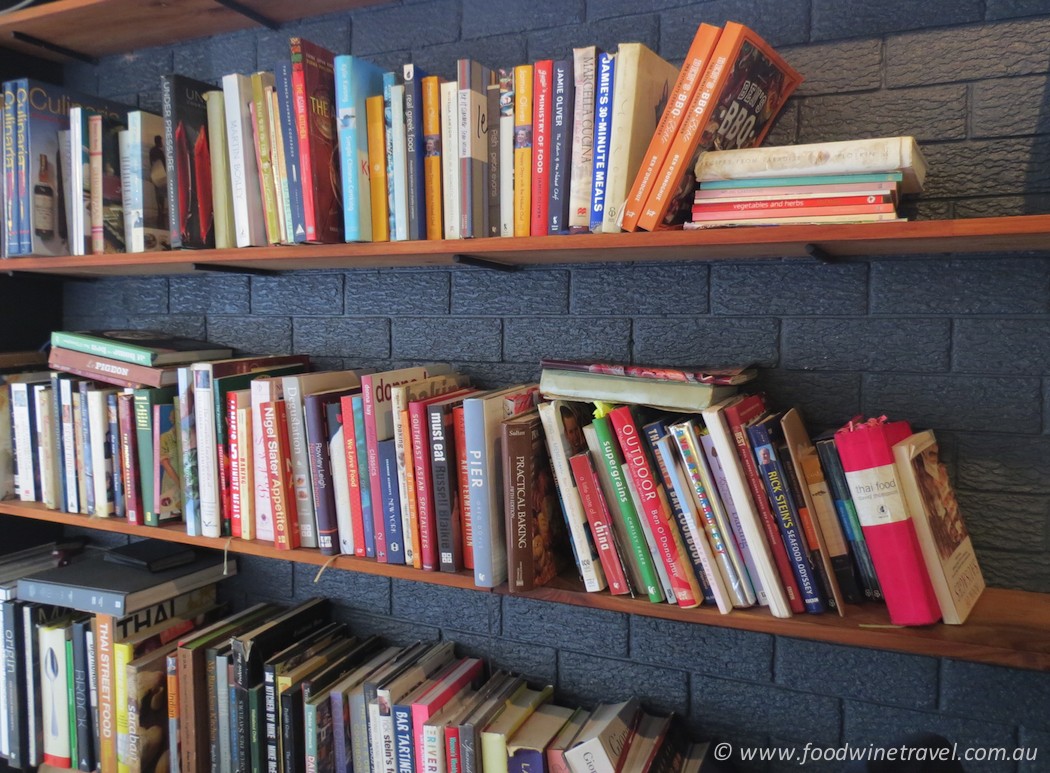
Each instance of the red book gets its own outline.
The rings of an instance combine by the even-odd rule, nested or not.
[[[228,455],[230,471],[229,484],[229,495],[228,499],[231,524],[231,535],[239,539],[242,535],[242,505],[239,476],[237,472],[240,459],[237,445],[239,438],[237,421],[238,397],[235,391],[227,392],[228,449]]]
[[[897,625],[929,625],[941,619],[941,612],[926,566],[894,462],[893,445],[911,435],[911,428],[906,421],[888,422],[883,419],[873,419],[861,424],[852,422],[835,433],[835,441],[853,500],[892,622]]]
[[[474,569],[473,546],[473,536],[470,516],[469,487],[469,466],[467,461],[464,412],[462,403],[453,409],[453,419],[457,457],[459,494],[460,507],[463,562],[466,569]]]
[[[739,216],[748,211],[760,211],[765,216],[772,214],[786,214],[793,210],[805,210],[807,214],[812,214],[808,211],[815,208],[840,207],[863,207],[862,211],[893,211],[869,208],[878,205],[893,205],[893,196],[889,193],[880,194],[813,197],[773,198],[744,201],[726,201],[715,199],[694,202],[692,210],[695,220],[698,214],[715,212],[722,213],[729,212]]]
[[[599,555],[600,560],[609,585],[610,593],[614,595],[624,595],[630,592],[629,584],[615,544],[614,536],[611,530],[611,516],[589,452],[584,451],[571,457],[569,461],[582,503]]]
[[[660,558],[667,570],[672,588],[679,605],[683,607],[696,607],[702,602],[702,597],[695,591],[695,579],[691,584],[686,573],[692,571],[679,548],[681,540],[674,531],[675,527],[669,520],[669,515],[660,496],[657,481],[645,450],[645,441],[640,435],[629,406],[621,406],[608,414],[615,430],[634,486],[642,506],[641,516],[647,519],[658,547]]]
[[[737,220],[776,217],[787,219],[793,217],[812,217],[838,215],[891,214],[896,211],[894,203],[886,204],[867,204],[851,206],[817,206],[789,209],[772,208],[764,209],[748,209],[739,211],[703,209],[699,211],[694,207],[692,214],[693,222],[715,221],[728,219]]]
[[[120,462],[124,485],[126,517],[128,522],[135,525],[143,525],[144,513],[137,464],[138,459],[136,425],[134,411],[133,394],[118,394],[118,429],[120,437]]]
[[[357,437],[353,406],[354,400],[361,400],[361,394],[342,396],[340,401],[344,441],[352,532],[352,542],[355,556],[366,557],[366,551],[361,484],[361,477],[357,448]]]
[[[275,535],[275,547],[285,550],[300,547],[299,531],[294,506],[294,494],[287,428],[286,408],[283,401],[261,403],[260,412],[262,418],[263,438]]]
[[[765,413],[765,403],[759,395],[750,395],[726,407],[725,416],[737,447],[738,454],[772,554],[792,612],[802,614],[805,608],[780,532],[761,478],[758,471],[746,430],[747,425]]]
[[[292,84],[297,135],[299,141],[300,169],[307,242],[336,243],[342,241],[342,219],[341,204],[334,192],[340,189],[338,168],[333,168],[332,159],[337,156],[337,137],[335,123],[334,92],[334,53],[298,37],[292,37],[290,41],[292,69]]]
[[[542,60],[535,63],[533,70],[533,137],[532,160],[533,164],[531,198],[532,205],[530,233],[533,236],[544,236],[548,234],[548,196],[550,176],[551,105],[553,65],[553,60]]]
[[[411,717],[412,721],[412,735],[415,748],[416,760],[420,762],[416,767],[416,771],[425,769],[422,762],[424,756],[423,733],[424,725],[434,714],[445,706],[458,694],[480,680],[484,671],[484,663],[476,658],[464,658],[452,664],[441,674],[437,677],[435,683],[412,703]]]

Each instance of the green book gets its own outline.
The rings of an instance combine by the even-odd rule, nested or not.
[[[177,386],[135,389],[133,393],[135,414],[137,452],[138,456],[141,498],[144,517],[143,523],[148,526],[159,526],[161,522],[160,514],[157,510],[154,492],[154,485],[156,473],[155,464],[153,428],[154,407],[160,405],[171,405],[177,395]],[[181,509],[177,516],[181,517]],[[169,510],[169,520],[172,517]]]
[[[209,342],[179,337],[156,331],[121,330],[75,332],[65,331],[51,332],[52,346],[149,367],[163,365],[215,359],[232,356],[232,350]]]

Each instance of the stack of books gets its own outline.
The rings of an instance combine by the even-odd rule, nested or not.
[[[921,192],[926,174],[926,162],[913,137],[905,136],[817,144],[704,153],[698,161],[695,169],[699,186],[694,197],[691,222],[685,227],[695,229],[729,226],[887,222],[901,220],[898,209],[902,195]]]

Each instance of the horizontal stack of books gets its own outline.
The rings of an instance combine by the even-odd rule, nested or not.
[[[699,187],[695,192],[690,229],[754,225],[856,223],[901,221],[898,209],[902,195],[921,192],[926,174],[926,162],[914,138],[906,136],[793,146],[703,153],[695,166]]]
[[[310,371],[308,357],[286,356],[228,358],[229,350],[201,341],[167,340],[159,332],[109,331],[102,333],[54,332],[51,364],[62,371],[10,376],[12,457],[6,491],[56,510],[183,530],[192,535],[265,541],[282,550],[310,548],[432,571],[471,572],[476,586],[525,592],[552,581],[573,563],[586,591],[638,596],[687,608],[709,603],[724,613],[758,604],[780,617],[802,612],[845,611],[845,604],[886,597],[895,622],[963,621],[984,585],[949,486],[934,502],[912,495],[897,516],[914,525],[912,536],[894,536],[914,548],[950,534],[947,564],[943,548],[912,550],[913,574],[942,591],[923,617],[898,612],[890,590],[904,574],[880,564],[880,555],[905,553],[869,539],[864,508],[874,500],[849,481],[857,453],[842,450],[857,433],[810,439],[798,410],[770,411],[762,396],[736,394],[756,373],[749,369],[695,370],[544,360],[541,380],[483,392],[445,363],[383,371]],[[948,484],[936,460],[936,441],[908,433],[895,435],[884,456],[903,440],[934,455],[924,470],[899,461],[894,491],[921,490],[919,475]]]
[[[300,38],[290,38],[288,53],[269,70],[223,76],[220,87],[174,74],[161,79],[162,116],[26,78],[5,82],[0,142],[4,147],[2,254],[6,257],[321,243],[654,230],[684,221],[693,187],[692,165],[700,148],[749,148],[760,143],[801,78],[759,35],[741,24],[727,22],[724,28],[701,24],[680,70],[640,43],[623,43],[609,53],[594,46],[577,47],[568,56],[498,69],[461,58],[452,79],[426,73],[411,63],[391,72],[357,56],[337,54]]]

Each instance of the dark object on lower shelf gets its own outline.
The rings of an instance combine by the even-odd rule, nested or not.
[[[196,552],[190,547],[160,540],[147,539],[111,549],[105,555],[105,560],[122,565],[143,569],[153,573],[176,568],[193,562],[196,558]]]

